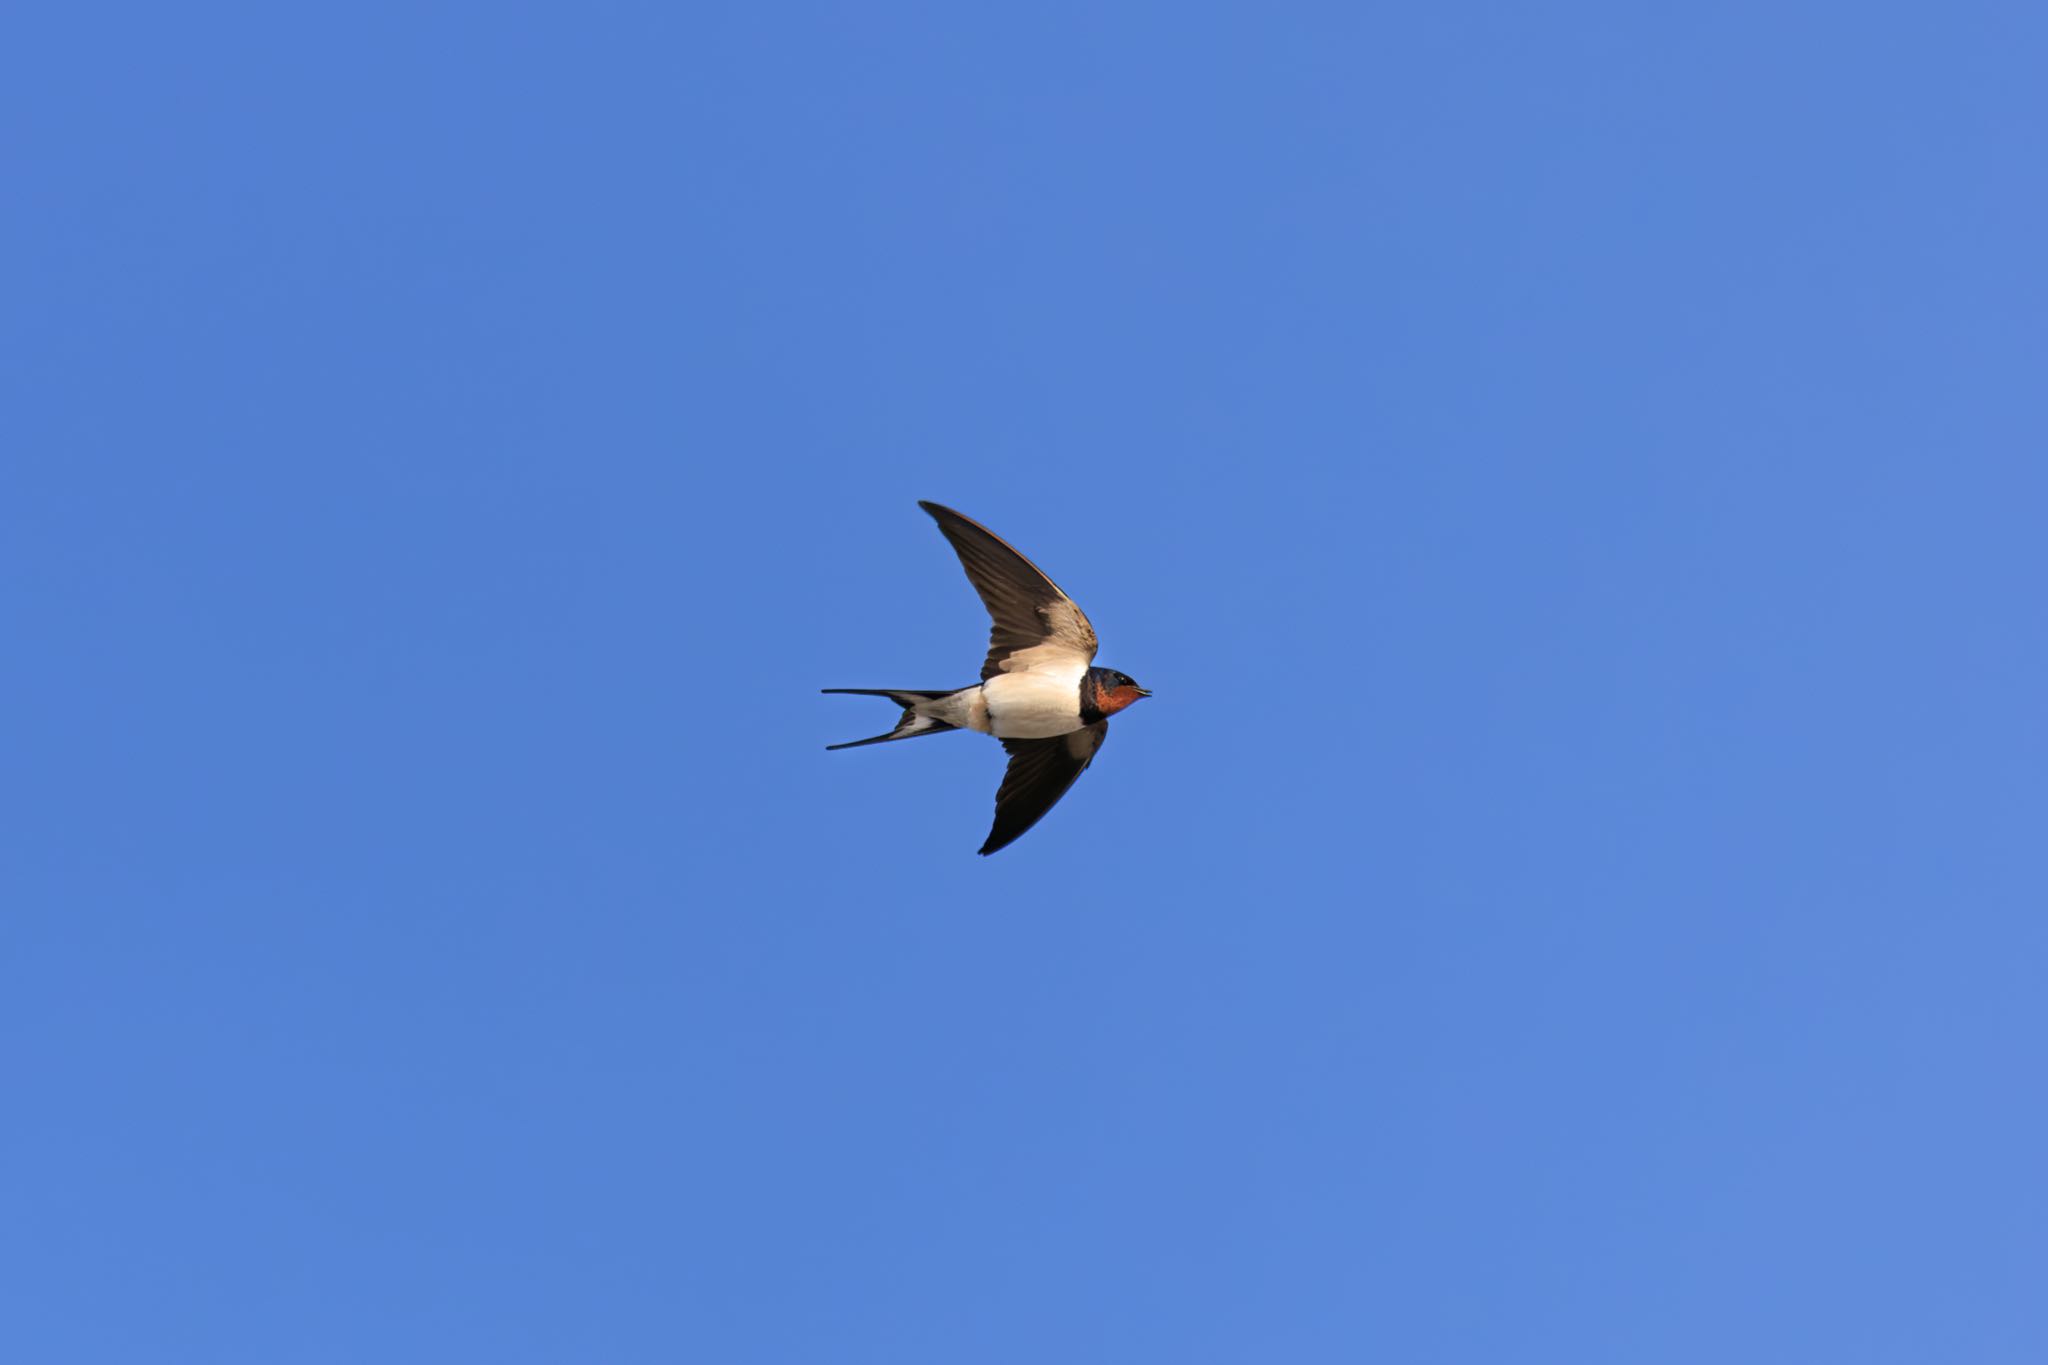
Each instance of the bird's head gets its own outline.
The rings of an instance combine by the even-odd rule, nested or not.
[[[1119,671],[1097,668],[1090,671],[1095,690],[1095,708],[1105,716],[1115,713],[1152,694],[1127,675]]]

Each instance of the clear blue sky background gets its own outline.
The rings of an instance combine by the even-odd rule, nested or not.
[[[0,836],[0,1354],[19,1362],[1127,1365],[1131,1362],[2037,1362],[2048,1358],[2048,929],[2048,548],[2047,21],[2038,5],[1726,5],[30,6],[0,34],[0,442],[4,836]],[[827,755],[888,723],[884,706],[816,688],[971,682],[986,621],[917,497],[952,503],[1017,541],[1079,598],[1118,666],[1154,687],[1065,805],[1009,852],[978,860],[1002,755],[974,735]]]

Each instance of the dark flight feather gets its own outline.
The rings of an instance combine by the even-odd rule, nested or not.
[[[1000,674],[1067,657],[1087,664],[1098,650],[1095,632],[1080,608],[1031,561],[982,525],[947,507],[923,500],[918,505],[932,516],[957,553],[965,571],[992,618],[990,648],[980,676],[985,681]]]
[[[977,851],[984,856],[999,850],[1023,835],[1065,795],[1106,741],[1108,721],[1104,719],[1070,734],[1043,739],[1007,739],[1002,742],[1011,759],[996,798],[996,816],[985,844]]]

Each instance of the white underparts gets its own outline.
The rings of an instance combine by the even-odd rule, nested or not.
[[[985,698],[988,732],[1002,738],[1044,738],[1070,733],[1081,728],[1079,685],[1087,663],[1069,660],[1043,667],[999,674],[985,682],[980,690]]]
[[[1006,738],[1044,738],[1067,734],[1082,728],[1079,700],[1080,681],[1087,664],[1068,660],[1049,667],[1002,673],[977,686],[913,704],[917,714],[957,727]]]

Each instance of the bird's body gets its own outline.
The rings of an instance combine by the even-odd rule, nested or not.
[[[1024,671],[999,674],[980,685],[987,733],[1000,738],[1037,739],[1067,734],[1082,727],[1082,683],[1087,673],[1084,665],[1077,663],[1053,663]]]
[[[953,545],[992,618],[991,641],[981,684],[953,690],[827,689],[823,691],[888,697],[904,708],[896,728],[885,735],[828,748],[851,748],[965,728],[1002,739],[1011,761],[998,795],[996,821],[980,853],[992,853],[1022,834],[1058,801],[1091,761],[1106,737],[1107,718],[1150,693],[1119,672],[1091,666],[1097,643],[1093,628],[1077,605],[1028,560],[978,523],[936,503],[920,502]]]

